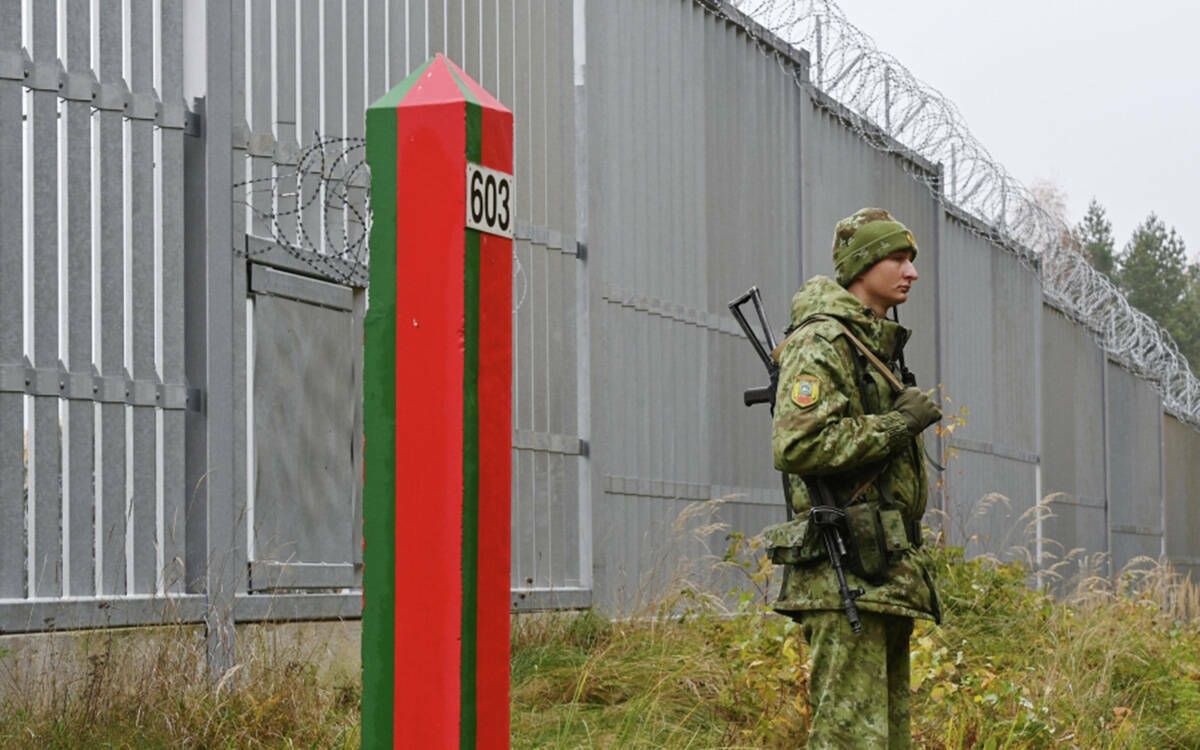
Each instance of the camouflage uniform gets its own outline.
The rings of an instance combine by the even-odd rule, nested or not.
[[[911,332],[879,316],[831,278],[816,275],[797,292],[792,301],[791,328],[801,327],[782,349],[772,444],[776,468],[789,475],[795,519],[790,525],[793,561],[774,609],[796,618],[802,625],[814,659],[809,691],[814,714],[809,748],[905,748],[911,745],[909,726],[909,640],[913,618],[940,619],[936,593],[921,552],[913,549],[892,564],[876,586],[846,571],[848,585],[866,592],[856,600],[864,627],[862,634],[853,634],[842,609],[837,582],[817,532],[805,523],[812,503],[801,475],[822,475],[839,505],[845,505],[862,485],[877,477],[859,497],[870,503],[880,501],[882,484],[907,521],[919,521],[925,512],[928,489],[921,437],[912,433],[900,413],[892,410],[893,394],[883,376],[864,362],[835,321],[803,322],[818,314],[836,317],[879,358],[892,367]],[[847,281],[846,285],[873,263],[869,255]],[[893,252],[885,242],[875,261]]]

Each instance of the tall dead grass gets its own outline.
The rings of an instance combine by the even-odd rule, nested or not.
[[[216,684],[210,681],[205,670],[205,644],[202,627],[185,625],[52,634],[23,639],[0,658],[0,748],[358,748],[359,742],[358,710],[361,690],[356,682],[321,679],[317,673],[316,645],[275,640],[271,626],[241,630],[240,661]]]

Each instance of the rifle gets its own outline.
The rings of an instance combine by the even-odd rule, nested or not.
[[[855,600],[865,592],[860,588],[850,589],[845,577],[843,558],[847,553],[841,533],[845,515],[843,510],[838,507],[826,483],[819,477],[802,477],[813,504],[809,512],[809,521],[819,529],[838,584],[842,605],[854,633],[861,633],[862,627]],[[742,395],[746,407],[767,402],[773,417],[780,367],[769,354],[777,347],[767,319],[758,286],[752,286],[747,292],[729,303],[729,308],[767,370],[769,385],[746,389]],[[761,328],[761,336],[753,328],[741,308],[748,302],[752,302]],[[791,485],[785,472],[782,476],[788,521],[793,519]]]

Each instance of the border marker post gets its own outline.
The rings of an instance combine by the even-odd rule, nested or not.
[[[364,748],[507,748],[509,743],[509,670],[512,314],[513,114],[448,59],[439,53],[366,110],[366,135],[373,213],[368,311],[364,328],[364,574],[362,743]]]

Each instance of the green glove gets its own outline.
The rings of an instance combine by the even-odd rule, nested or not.
[[[909,432],[913,435],[917,434],[943,417],[941,410],[931,397],[932,391],[926,393],[915,387],[909,387],[897,395],[893,404],[893,409],[903,417]]]

